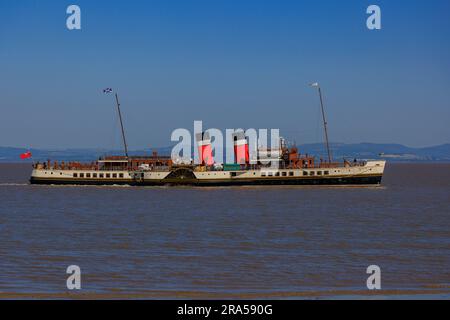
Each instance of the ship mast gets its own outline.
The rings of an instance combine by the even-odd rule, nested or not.
[[[320,100],[322,117],[324,129],[325,137],[325,141],[327,152],[328,157],[328,161],[330,164],[332,159],[331,155],[328,137],[328,134],[327,123],[324,110],[322,94],[320,85],[316,82],[317,83],[313,83],[309,86],[313,87],[317,87],[318,89],[319,96]]]
[[[124,128],[121,114],[120,105],[117,92],[116,94],[115,92],[115,96],[118,112],[119,118],[120,120],[121,130],[123,141],[125,154],[127,159],[129,158],[128,154],[128,150],[125,135]]]

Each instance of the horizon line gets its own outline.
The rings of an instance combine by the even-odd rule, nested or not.
[[[49,151],[54,150],[94,150],[117,151],[123,151],[122,148],[112,149],[113,148],[91,147],[31,147],[9,146],[1,146],[0,144],[0,148],[20,149],[29,150],[45,150]],[[341,142],[330,142],[330,145],[362,145],[366,144],[379,145],[394,145],[406,147],[412,149],[419,149],[437,147],[448,145],[450,145],[450,142],[435,144],[424,146],[413,147],[406,144],[393,142],[380,142],[382,143],[374,142],[357,142],[353,143]],[[128,151],[141,151],[147,149],[159,149],[170,148],[174,147],[178,143],[174,143],[174,145],[160,146],[151,146],[134,148]],[[298,143],[292,145],[294,146],[322,144],[326,142],[310,142],[306,143]]]

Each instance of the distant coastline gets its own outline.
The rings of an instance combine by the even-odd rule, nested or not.
[[[355,158],[360,159],[384,159],[390,162],[450,162],[450,143],[430,147],[416,148],[409,147],[399,144],[387,144],[365,143],[352,144],[338,143],[331,143],[331,149],[334,159],[351,159]],[[20,154],[28,150],[27,148],[9,147],[0,147],[0,162],[6,163],[44,161],[48,159],[63,161],[94,161],[103,155],[122,154],[120,150],[95,149],[91,148],[82,149],[76,148],[70,149],[30,149],[33,155],[32,159],[28,160],[20,160]],[[298,145],[298,150],[303,154],[313,154],[319,157],[325,157],[325,151],[322,143],[305,144]],[[153,150],[158,152],[161,155],[170,155],[172,147],[165,147],[161,148],[153,148],[130,151],[130,155],[150,155]]]

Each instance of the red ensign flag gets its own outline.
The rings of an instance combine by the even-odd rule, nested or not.
[[[20,157],[22,159],[26,159],[31,158],[32,155],[30,151],[28,151],[26,152],[21,154]]]

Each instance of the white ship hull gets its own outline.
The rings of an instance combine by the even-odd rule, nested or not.
[[[112,185],[117,184],[140,185],[186,185],[209,186],[244,185],[350,185],[354,184],[361,185],[380,184],[384,173],[385,161],[368,161],[363,165],[348,166],[325,168],[286,169],[273,170],[269,169],[225,171],[197,171],[188,166],[182,167],[174,167],[170,170],[158,171],[131,171],[123,170],[119,171],[93,170],[85,170],[79,169],[75,170],[51,169],[34,169],[30,179],[31,184],[68,184],[91,185]]]

